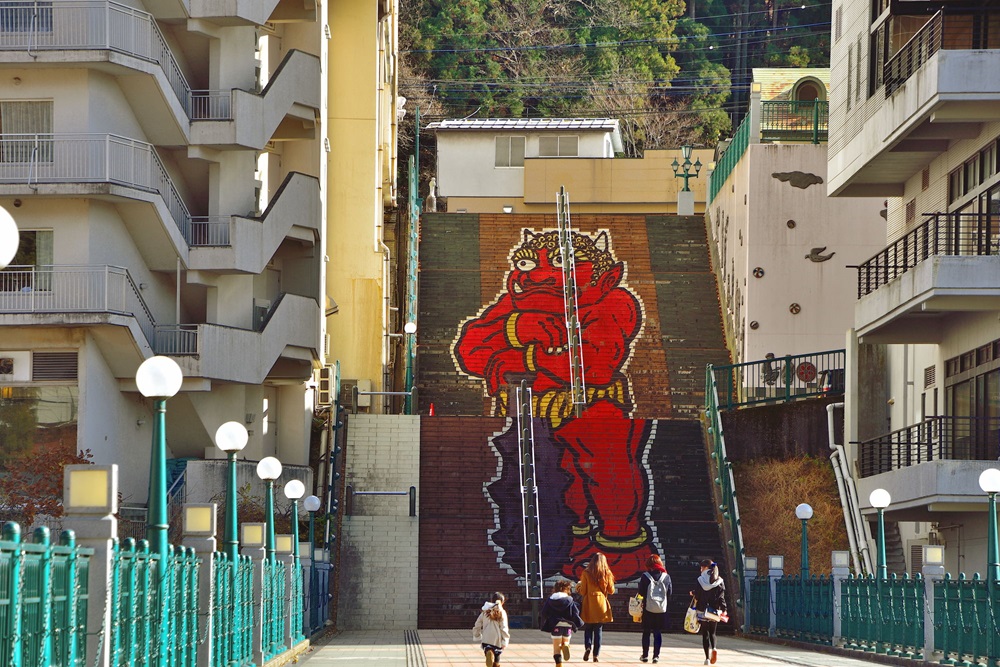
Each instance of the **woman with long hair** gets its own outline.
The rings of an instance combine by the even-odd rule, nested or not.
[[[710,609],[718,613],[726,612],[725,589],[724,581],[719,574],[718,564],[710,559],[705,559],[700,562],[701,573],[697,580],[697,585],[692,593],[695,598],[696,608],[700,613]],[[716,636],[718,621],[702,620],[700,633],[703,638],[703,646],[705,654],[705,665],[715,664],[717,659]]]
[[[650,637],[653,637],[653,651],[652,662],[657,664],[662,644],[662,632],[666,631],[668,627],[667,605],[672,589],[671,579],[659,556],[654,554],[647,559],[646,564],[647,571],[641,576],[639,583],[639,592],[643,597],[642,630],[642,650],[641,662],[648,662],[650,643]]]
[[[483,605],[479,616],[473,629],[473,639],[480,642],[485,656],[486,667],[499,667],[501,654],[509,642],[510,634],[507,614],[503,606],[506,599],[505,594],[495,591]]]
[[[581,573],[576,592],[582,597],[582,618],[585,623],[585,651],[582,659],[588,662],[592,651],[594,662],[598,662],[602,643],[603,624],[613,622],[613,615],[608,597],[615,593],[615,578],[608,565],[606,555],[598,553],[589,561],[587,568]]]

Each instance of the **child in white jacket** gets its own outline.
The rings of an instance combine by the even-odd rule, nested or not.
[[[474,641],[480,642],[485,655],[486,667],[498,667],[500,663],[500,655],[509,642],[510,636],[507,614],[503,607],[506,598],[501,592],[492,593],[490,600],[485,602],[473,629],[473,637]]]

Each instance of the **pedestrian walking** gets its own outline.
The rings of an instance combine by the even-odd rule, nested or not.
[[[700,562],[701,573],[697,580],[697,585],[693,593],[701,624],[700,634],[703,638],[703,646],[705,654],[705,665],[715,664],[717,660],[717,642],[716,633],[719,620],[727,617],[727,608],[725,598],[725,586],[724,581],[719,574],[718,564],[712,560],[706,559]]]
[[[652,663],[658,662],[662,644],[662,633],[668,629],[668,616],[667,612],[669,597],[672,593],[672,581],[663,564],[660,556],[654,554],[646,560],[646,571],[641,577],[639,583],[639,592],[643,597],[642,628],[642,649],[641,662],[648,662],[651,636],[653,640]]]
[[[496,592],[491,595],[489,600],[484,603],[473,629],[473,637],[474,641],[480,642],[485,656],[486,667],[498,667],[500,663],[500,655],[509,643],[510,635],[507,615],[503,605],[506,599],[504,593]]]
[[[573,630],[578,630],[584,627],[584,623],[580,616],[580,608],[570,594],[572,583],[566,579],[560,579],[553,586],[553,592],[545,602],[540,613],[542,631],[549,632],[552,638],[553,656],[556,665],[561,665],[564,660],[569,662],[570,656],[570,641]]]
[[[576,592],[582,597],[582,620],[586,623],[584,637],[585,644],[584,661],[588,661],[592,652],[594,663],[598,662],[602,643],[603,625],[613,621],[612,609],[608,598],[615,593],[615,578],[608,565],[606,555],[598,553],[589,561],[587,568],[581,573]]]

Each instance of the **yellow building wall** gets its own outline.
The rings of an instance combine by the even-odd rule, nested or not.
[[[382,378],[383,291],[382,287],[383,255],[377,248],[383,209],[380,188],[382,177],[378,146],[379,64],[378,33],[378,3],[353,0],[332,0],[329,10],[330,39],[328,68],[329,100],[327,127],[330,149],[328,155],[327,294],[339,306],[339,312],[327,318],[327,331],[330,337],[329,362],[340,360],[342,378],[372,380],[374,390],[380,389]]]

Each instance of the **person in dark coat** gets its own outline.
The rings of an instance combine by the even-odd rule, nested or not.
[[[573,630],[580,630],[585,626],[580,614],[580,608],[571,595],[572,583],[566,579],[561,579],[553,585],[553,591],[551,595],[545,602],[540,612],[541,624],[541,630],[551,634],[553,645],[553,657],[556,665],[561,665],[564,659],[569,662],[570,656],[570,640]]]
[[[701,573],[697,580],[697,584],[692,594],[695,598],[696,609],[700,612],[705,612],[708,608],[722,615],[726,615],[727,609],[725,598],[725,586],[724,581],[719,574],[718,564],[706,558],[700,562]],[[716,637],[718,621],[702,620],[700,633],[703,638],[703,646],[705,654],[705,665],[715,664],[717,660]]]
[[[658,662],[662,643],[662,633],[668,629],[668,616],[666,612],[650,611],[653,602],[650,597],[654,582],[665,584],[667,597],[672,593],[672,581],[663,564],[660,556],[654,554],[647,559],[646,564],[647,571],[640,576],[638,593],[643,596],[642,631],[642,651],[641,662],[648,662],[650,643],[650,637],[653,637],[653,654],[652,659],[654,663]]]

